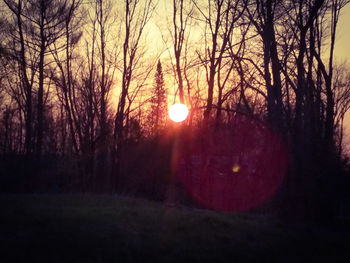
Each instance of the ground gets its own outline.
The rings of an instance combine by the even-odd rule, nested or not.
[[[27,194],[23,195],[0,195],[0,203],[2,210],[0,217],[0,263],[13,262],[129,262],[318,262],[350,262],[349,233],[341,227],[332,229],[308,224],[287,224],[271,219],[244,214],[225,214],[204,210],[181,207],[168,207],[159,203],[129,197],[82,195],[52,195]]]

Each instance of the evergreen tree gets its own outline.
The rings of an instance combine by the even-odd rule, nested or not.
[[[150,131],[152,135],[157,135],[164,127],[166,119],[167,111],[167,103],[165,85],[164,81],[164,77],[160,60],[159,60],[157,64],[156,72],[154,76],[154,85],[152,93],[152,96],[150,100],[151,105],[150,108],[149,119]]]

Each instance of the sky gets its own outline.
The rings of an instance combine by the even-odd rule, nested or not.
[[[335,54],[336,60],[340,62],[344,61],[348,61],[350,66],[350,9],[350,3],[341,10],[341,15],[338,24],[336,43],[335,50]],[[345,118],[345,133],[344,131],[345,136],[344,141],[347,146],[346,148],[349,153],[350,151],[350,112],[348,112]]]
[[[349,32],[350,26],[350,4],[349,4],[343,8],[341,13],[337,35],[335,51],[335,54],[338,60],[342,61],[343,59],[347,59],[350,63],[350,36]]]

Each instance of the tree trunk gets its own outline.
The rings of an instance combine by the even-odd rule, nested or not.
[[[44,2],[42,0],[40,8],[41,13],[40,26],[40,40],[41,40],[40,44],[39,67],[38,69],[39,73],[38,99],[37,106],[37,138],[36,153],[39,158],[42,154],[43,131],[44,125],[44,107],[43,103],[44,85],[44,62],[46,43],[46,38],[44,32],[44,25],[45,13],[46,7]]]

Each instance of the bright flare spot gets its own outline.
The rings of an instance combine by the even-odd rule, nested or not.
[[[240,170],[240,166],[237,164],[235,164],[232,169],[233,172],[236,173]]]
[[[185,120],[187,118],[189,111],[186,105],[185,105],[181,103],[176,103],[171,106],[170,105],[169,111],[168,113],[171,120],[175,122],[181,122]]]

